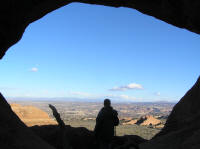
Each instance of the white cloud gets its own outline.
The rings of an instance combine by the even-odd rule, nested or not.
[[[156,92],[155,94],[156,96],[160,96],[162,94],[160,92]]]
[[[137,89],[143,89],[142,85],[134,83],[130,83],[130,84],[124,86],[114,87],[111,89],[108,90],[112,91],[123,91]]]
[[[39,71],[38,70],[38,68],[34,67],[30,69],[30,71],[35,72]]]

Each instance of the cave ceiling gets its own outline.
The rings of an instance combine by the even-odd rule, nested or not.
[[[200,32],[200,0],[19,0],[1,0],[0,5],[0,11],[1,11],[0,15],[1,19],[0,26],[0,59],[2,59],[6,52],[9,48],[20,40],[27,26],[33,22],[41,18],[47,14],[63,6],[76,2],[91,4],[97,5],[101,5],[115,7],[125,7],[135,9],[145,14],[149,15],[173,25],[190,31],[199,34]],[[73,11],[78,11],[77,9]]]

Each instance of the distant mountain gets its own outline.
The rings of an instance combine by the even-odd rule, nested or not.
[[[98,102],[96,103],[103,102],[104,100],[104,98],[98,98],[94,99],[82,98],[66,97],[50,97],[52,98],[44,97],[7,97],[7,100],[10,101],[58,101],[56,102],[60,101],[73,102]],[[172,102],[164,101],[144,101],[144,102],[137,100],[132,101],[128,100],[121,99],[115,98],[111,98],[112,103],[128,103],[132,104],[130,103],[147,104],[171,104],[175,105],[176,101]]]

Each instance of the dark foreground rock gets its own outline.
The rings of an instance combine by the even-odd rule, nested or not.
[[[166,123],[164,128],[151,140],[145,143],[140,145],[140,149],[200,149],[200,96],[200,76],[199,78],[195,84],[185,95],[180,101],[173,109]]]
[[[16,115],[11,109],[10,105],[6,102],[5,98],[0,94],[0,149],[55,149],[32,132]]]
[[[78,128],[70,127],[71,126],[66,126],[65,132],[66,130],[66,139],[74,149],[94,149],[96,144],[95,143],[95,139],[93,133],[87,129],[82,127]],[[61,143],[62,138],[62,134],[60,131],[60,127],[57,125],[47,125],[45,126],[36,126],[30,127],[32,131],[33,131],[44,140],[57,149],[62,149],[62,141]]]
[[[198,118],[200,115],[200,76],[197,81],[194,85],[181,99],[174,107],[166,122],[165,126],[160,133],[155,136],[156,137],[164,135],[174,131],[177,131],[184,128],[188,127],[188,123],[196,123],[198,122]]]
[[[131,136],[115,137],[112,143],[113,149],[127,149],[131,148],[140,149],[200,149],[200,109],[199,111],[200,103],[200,77],[195,84],[185,95],[180,101],[173,109],[167,121],[165,126],[160,133],[156,135],[153,139],[147,141],[137,136]],[[53,148],[62,149],[61,145],[60,140],[62,140],[61,131],[60,127],[55,125],[53,126],[37,126],[29,128],[21,121],[11,109],[10,105],[6,101],[0,93],[0,149],[5,149],[55,149]],[[69,126],[64,126],[66,133],[66,138],[70,144],[73,149],[90,149],[99,148],[95,140],[93,132],[88,130],[85,128],[73,128]]]
[[[98,148],[98,145],[93,132],[83,127],[74,128],[66,125],[65,127],[66,135],[66,139],[70,144],[70,146],[74,149],[94,149]],[[62,137],[60,132],[60,128],[56,125],[48,125],[44,126],[36,126],[30,127],[32,131],[33,131],[44,140],[57,149],[62,149],[62,143],[60,138]],[[127,136],[114,137],[113,141],[112,142],[112,148],[115,149],[127,149],[130,147],[137,147],[140,143],[144,143],[146,140],[138,136],[134,135],[125,135]]]

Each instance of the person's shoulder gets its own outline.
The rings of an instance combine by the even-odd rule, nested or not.
[[[118,115],[118,114],[117,110],[114,109],[112,110],[114,115]]]
[[[102,110],[99,111],[100,116],[101,115],[106,112],[104,111],[106,110],[104,107],[100,109]]]

